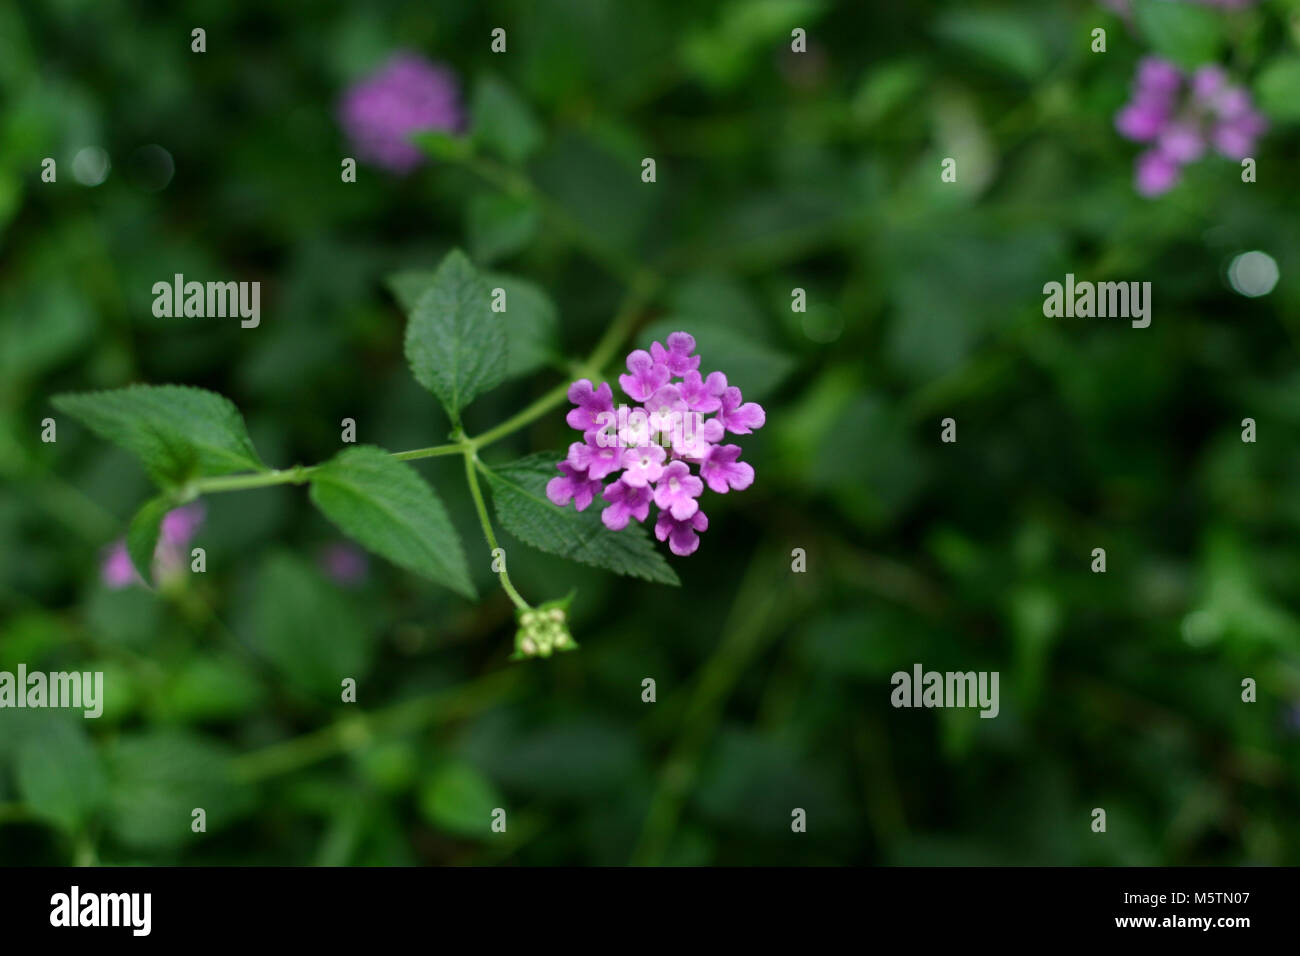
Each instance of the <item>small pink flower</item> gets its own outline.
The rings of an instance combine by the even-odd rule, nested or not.
[[[700,466],[700,472],[710,489],[717,493],[726,493],[730,490],[743,490],[752,484],[754,477],[754,469],[746,463],[737,461],[742,450],[738,445],[715,445],[710,448],[707,456]]]
[[[568,412],[566,420],[570,427],[582,432],[601,427],[606,423],[601,418],[602,413],[613,413],[612,391],[608,383],[602,383],[598,389],[594,389],[590,381],[583,379],[573,383],[568,390],[568,399],[577,406]]]
[[[636,350],[629,354],[626,364],[630,374],[619,375],[620,386],[629,397],[638,402],[642,402],[649,398],[657,389],[668,382],[671,372],[665,364],[655,361],[649,352],[642,350]]]
[[[610,530],[619,531],[626,527],[630,519],[643,522],[648,516],[652,495],[649,487],[634,487],[621,480],[616,480],[605,489],[602,498],[611,503],[602,511],[602,521]]]
[[[674,454],[684,459],[699,460],[707,456],[710,447],[722,440],[724,436],[724,426],[717,417],[701,421],[699,416],[692,413],[682,419],[681,428],[675,429],[671,436],[671,443]]]
[[[622,463],[625,470],[621,480],[633,488],[642,488],[659,479],[664,470],[663,463],[666,457],[666,452],[662,446],[650,444],[637,448],[629,448],[624,451]]]
[[[680,376],[697,369],[701,361],[700,357],[691,354],[695,347],[695,339],[686,332],[673,332],[667,338],[668,346],[667,350],[657,342],[652,343],[650,352],[655,362],[665,365],[673,376]]]
[[[718,417],[726,429],[734,434],[749,434],[753,430],[760,428],[765,424],[765,413],[762,407],[754,402],[743,403],[741,391],[736,387],[729,387],[723,392],[721,408]]]
[[[654,490],[654,503],[664,512],[669,512],[676,521],[686,521],[699,509],[697,498],[703,492],[704,482],[692,474],[684,461],[673,461],[664,468]]]
[[[671,551],[678,556],[687,556],[696,551],[699,545],[699,538],[696,532],[702,532],[708,529],[708,519],[704,512],[697,510],[688,520],[677,521],[670,513],[661,511],[656,520],[654,531],[656,538],[661,541],[667,540]]]
[[[575,470],[584,473],[588,478],[599,480],[622,467],[622,449],[615,444],[603,446],[595,442],[598,436],[596,432],[587,432],[584,442],[576,442],[570,445],[567,461]]]
[[[562,507],[572,500],[577,511],[581,512],[589,506],[596,495],[604,489],[601,480],[591,478],[584,472],[575,468],[567,461],[561,461],[556,466],[562,475],[549,480],[546,488],[547,498],[555,504]]]

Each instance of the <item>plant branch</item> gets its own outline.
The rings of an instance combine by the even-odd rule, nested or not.
[[[485,537],[491,552],[496,552],[498,546],[478,480],[476,469],[478,463],[476,454],[472,449],[468,449],[463,453],[467,481]],[[504,564],[498,574],[503,588],[519,610],[530,610],[531,606],[526,602],[513,585]]]

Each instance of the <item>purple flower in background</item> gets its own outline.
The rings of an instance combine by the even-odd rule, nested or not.
[[[1226,158],[1240,161],[1253,151],[1256,138],[1268,128],[1265,118],[1254,109],[1249,93],[1242,87],[1231,83],[1221,67],[1206,64],[1188,75],[1172,63],[1154,56],[1141,60],[1133,84],[1131,100],[1115,115],[1116,129],[1126,138],[1151,145],[1135,159],[1135,185],[1138,192],[1147,197],[1162,195],[1178,183],[1184,166],[1201,159],[1210,147]]]
[[[652,504],[658,509],[653,533],[678,556],[694,554],[709,523],[698,501],[706,486],[716,493],[745,490],[754,480],[754,467],[740,460],[741,446],[721,443],[726,432],[745,435],[765,425],[766,413],[759,404],[744,401],[740,388],[731,385],[721,371],[702,374],[693,336],[676,331],[667,337],[667,345],[654,341],[649,350],[634,350],[627,356],[627,373],[619,376],[620,387],[637,405],[614,407],[608,383],[596,387],[586,379],[575,381],[567,394],[575,407],[566,416],[568,424],[583,433],[583,441],[571,444],[566,459],[556,464],[560,474],[547,483],[547,498],[562,508],[571,501],[580,512],[599,496],[605,503],[601,520],[610,530],[621,531],[632,521],[646,521]]]
[[[400,175],[407,174],[423,162],[424,155],[409,139],[414,132],[436,130],[459,132],[464,124],[458,84],[454,73],[448,68],[433,63],[416,53],[398,52],[376,71],[354,84],[344,93],[339,106],[339,120],[358,155],[363,161]]]
[[[111,589],[120,590],[139,580],[137,573],[129,556],[124,540],[118,540],[106,550],[104,559],[101,566],[101,576],[104,584]]]
[[[329,579],[340,585],[347,587],[359,586],[365,579],[368,573],[369,564],[366,554],[360,549],[345,541],[339,541],[326,546],[319,554],[319,565]]]
[[[154,576],[160,579],[175,577],[187,561],[189,544],[204,521],[205,511],[201,502],[195,502],[167,512],[162,520],[154,555]],[[136,571],[128,553],[124,539],[120,539],[107,548],[101,567],[101,580],[110,589],[119,590],[138,583],[143,583]]]

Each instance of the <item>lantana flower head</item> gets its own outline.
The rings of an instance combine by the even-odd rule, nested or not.
[[[582,434],[582,440],[571,444],[566,458],[555,466],[561,474],[548,482],[546,495],[559,507],[572,503],[579,512],[600,500],[603,524],[615,532],[650,518],[652,505],[657,512],[653,533],[679,557],[694,553],[709,522],[699,500],[706,489],[719,494],[744,490],[754,482],[754,467],[741,460],[741,446],[725,442],[725,434],[748,435],[765,424],[766,413],[760,404],[745,401],[739,387],[730,384],[723,371],[699,372],[701,357],[695,353],[695,339],[679,330],[646,350],[633,350],[626,358],[627,372],[618,378],[620,388],[632,403],[615,406],[612,387],[584,379],[574,382],[567,393],[574,407],[565,417],[569,425]]]
[[[424,154],[410,140],[413,133],[427,131],[460,132],[465,124],[457,78],[450,69],[411,52],[398,52],[376,71],[353,85],[344,94],[339,106],[339,120],[359,159],[399,175],[408,174],[424,161]]]
[[[1204,65],[1188,75],[1169,60],[1148,56],[1140,62],[1133,84],[1131,100],[1115,116],[1116,129],[1128,139],[1152,145],[1136,159],[1135,184],[1139,193],[1150,198],[1166,192],[1177,184],[1184,165],[1199,161],[1211,147],[1226,158],[1239,161],[1253,152],[1256,138],[1268,129],[1266,119],[1255,110],[1248,90],[1230,82],[1225,72],[1216,65]]]

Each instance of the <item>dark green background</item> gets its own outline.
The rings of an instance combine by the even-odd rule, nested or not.
[[[1296,187],[1300,3],[1124,22],[1092,2],[569,2],[109,4],[47,0],[0,7],[0,669],[103,669],[110,696],[103,719],[0,711],[0,863],[671,864],[1278,864],[1300,860],[1298,524],[1300,246]],[[453,246],[538,284],[558,305],[563,356],[587,354],[618,304],[624,287],[558,228],[510,242],[475,220],[495,191],[458,164],[436,163],[403,180],[363,166],[356,185],[339,182],[346,144],[333,116],[340,91],[401,47],[449,64],[471,92],[492,73],[536,113],[542,140],[526,171],[595,243],[663,273],[665,284],[645,316],[717,344],[703,358],[767,406],[767,428],[740,441],[758,476],[751,490],[705,502],[713,524],[673,590],[601,573],[506,543],[516,584],[536,602],[577,589],[572,624],[582,651],[543,662],[507,664],[513,629],[454,457],[419,463],[459,524],[483,600],[476,606],[376,559],[361,590],[332,589],[314,570],[315,553],[338,536],[295,487],[212,495],[201,534],[209,571],[168,596],[103,588],[97,562],[151,490],[136,461],[62,416],[56,445],[38,442],[51,394],[134,383],[192,383],[231,396],[271,465],[320,462],[339,449],[339,419],[355,417],[361,439],[396,451],[445,441],[449,423],[402,359],[403,317],[382,283],[389,272],[431,267]],[[1259,182],[1243,185],[1235,163],[1207,158],[1159,202],[1134,196],[1130,145],[1111,126],[1139,56],[1158,48],[1188,64],[1216,58],[1251,85],[1274,126],[1257,152]],[[925,667],[1001,672],[1001,716],[890,708],[890,673]],[[175,274],[262,282],[262,324],[152,317],[150,286]],[[1041,286],[1065,276],[1153,282],[1153,324],[1043,317]],[[563,379],[543,368],[485,395],[466,414],[471,433],[492,426]],[[1226,263],[1253,248],[1275,257],[1282,277],[1271,296],[1249,301],[1227,288]],[[483,453],[489,462],[565,445],[571,438],[559,410]],[[132,179],[131,153],[152,142],[175,157],[175,179],[153,194]],[[87,144],[105,147],[115,164],[103,186],[78,186],[70,161]],[[360,704],[340,705],[329,661],[360,662]],[[790,27],[808,29],[809,53],[789,54]],[[507,808],[508,833],[487,833],[487,813]],[[641,157],[657,158],[658,183],[639,182]],[[188,831],[193,806],[208,810],[208,834]],[[509,53],[489,53],[494,26],[508,29]],[[39,182],[42,157],[59,160],[57,184]],[[940,444],[940,419],[956,418],[959,442]],[[1094,26],[1108,28],[1108,53],[1089,52]],[[958,158],[958,183],[939,182],[944,156]],[[789,311],[794,286],[808,290],[807,316]],[[1107,574],[1089,573],[1092,548],[1108,550]],[[791,833],[791,808],[807,809],[808,833]],[[1090,832],[1092,808],[1108,810],[1108,833]],[[1240,701],[1242,678],[1258,680],[1258,703]],[[194,26],[207,29],[207,53],[189,52]],[[1257,420],[1258,443],[1240,442],[1242,418]],[[807,574],[790,572],[794,547],[807,550]],[[643,678],[657,680],[658,702],[641,702]]]

